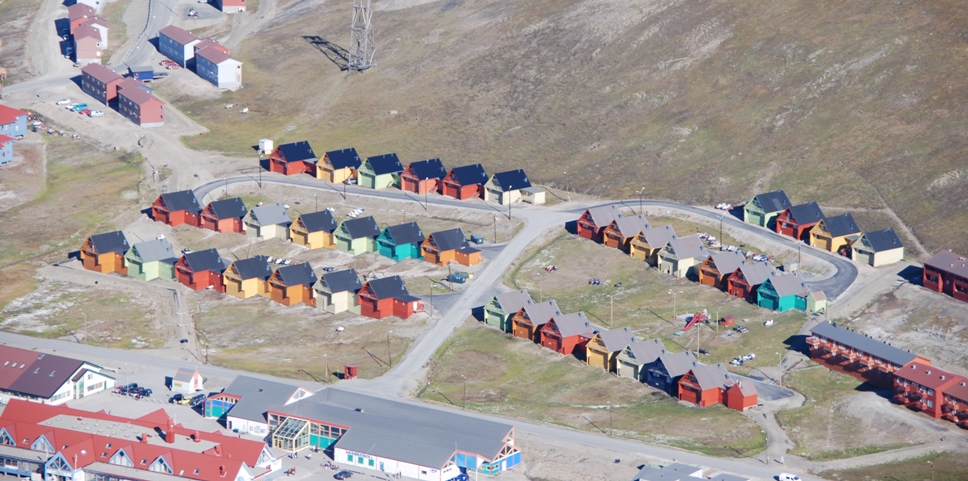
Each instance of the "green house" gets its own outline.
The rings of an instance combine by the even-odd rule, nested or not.
[[[495,296],[484,308],[484,320],[486,324],[498,328],[504,332],[511,332],[512,325],[511,318],[532,300],[527,291],[523,290],[518,290],[501,293]]]
[[[334,233],[335,242],[337,250],[349,253],[353,255],[358,255],[367,252],[372,252],[376,251],[376,239],[381,233],[373,217],[369,216],[363,218],[351,219],[343,221],[338,227]]]
[[[367,158],[362,164],[358,170],[358,182],[360,186],[375,189],[400,186],[400,175],[404,170],[396,154],[393,153]]]
[[[379,254],[399,262],[409,258],[423,260],[420,244],[426,239],[416,222],[407,223],[388,227],[379,236],[376,241]]]
[[[125,264],[128,270],[128,276],[147,281],[158,278],[170,281],[174,281],[174,265],[178,259],[174,254],[171,245],[163,236],[155,240],[134,244],[125,254]]]
[[[777,216],[782,213],[788,208],[793,207],[783,189],[773,192],[758,194],[744,206],[744,222],[774,229],[774,221]]]
[[[799,273],[785,274],[773,272],[767,280],[762,283],[757,291],[757,303],[759,307],[781,312],[793,309],[807,311],[807,300],[811,293]]]

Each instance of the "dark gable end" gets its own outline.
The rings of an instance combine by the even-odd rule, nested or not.
[[[355,148],[348,148],[344,149],[326,152],[325,156],[334,169],[342,169],[347,168],[358,169],[362,163],[362,162]]]
[[[474,164],[455,168],[451,171],[451,175],[454,180],[462,186],[475,185],[484,185],[488,180],[486,172],[481,164]]]
[[[291,143],[278,146],[278,150],[281,157],[287,162],[295,162],[299,161],[316,163],[317,159],[308,141],[300,141]]]

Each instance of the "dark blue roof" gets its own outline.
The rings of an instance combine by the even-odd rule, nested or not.
[[[403,298],[410,297],[409,293],[406,288],[404,283],[399,276],[392,276],[383,278],[370,280],[366,283],[377,299],[381,299],[394,298],[404,300]]]
[[[403,167],[395,153],[391,153],[367,158],[367,162],[375,175],[381,175],[399,173],[403,171]]]
[[[419,180],[436,179],[441,179],[446,176],[446,172],[439,158],[434,158],[411,163],[407,169]]]
[[[515,170],[497,173],[493,177],[495,186],[500,188],[502,192],[508,192],[512,190],[516,190],[531,187],[531,184],[525,173],[522,169]]]
[[[366,216],[368,217],[344,220],[342,224],[344,230],[349,234],[352,239],[357,239],[365,237],[373,237],[374,239],[379,236],[380,232],[377,224],[372,216]]]
[[[227,266],[223,263],[223,260],[215,248],[207,250],[189,253],[184,255],[185,261],[189,268],[194,272],[211,271],[221,273],[224,271]]]
[[[426,239],[416,222],[408,223],[392,226],[386,228],[387,237],[396,245],[413,244],[421,244]]]
[[[431,242],[435,245],[442,251],[446,251],[459,249],[470,246],[461,228],[455,228],[450,230],[435,232],[430,235]]]
[[[326,152],[325,156],[331,165],[336,169],[351,168],[358,169],[362,163],[355,148],[346,148],[344,149]]]
[[[232,264],[242,280],[257,278],[265,280],[271,276],[272,272],[268,262],[268,257],[263,255],[258,255],[251,258],[237,261]]]
[[[281,267],[276,271],[278,278],[284,282],[286,286],[298,286],[296,285],[312,286],[317,280],[317,276],[308,262]]]
[[[298,161],[311,162],[315,163],[317,159],[308,141],[293,142],[295,143],[284,144],[277,147],[277,150],[283,159],[287,162],[294,162]]]
[[[333,272],[325,274],[321,277],[323,282],[330,292],[335,293],[349,291],[358,291],[362,288],[362,284],[357,273],[353,268],[341,271]]]
[[[90,240],[92,245],[98,254],[104,254],[110,252],[121,254],[125,254],[130,247],[122,230],[90,236]]]
[[[850,213],[846,213],[840,216],[826,217],[823,221],[828,232],[834,237],[838,237],[851,234],[856,234],[861,232]]]
[[[209,206],[217,219],[242,218],[246,215],[247,210],[241,198],[236,197],[236,198],[225,199],[211,202]]]
[[[792,218],[799,224],[809,224],[818,222],[824,218],[824,214],[816,202],[808,202],[806,203],[790,207],[789,206]]]
[[[198,214],[202,209],[193,191],[189,190],[175,192],[165,193],[161,195],[162,202],[167,207],[170,212],[185,211]]]
[[[887,228],[883,230],[863,233],[863,235],[867,240],[868,243],[875,252],[881,252],[904,247],[896,232],[891,228]]]
[[[458,167],[451,170],[451,177],[462,186],[480,184],[482,185],[486,183],[488,179],[486,172],[481,164],[474,164],[465,166]]]
[[[331,211],[327,210],[300,215],[299,219],[309,233],[322,231],[330,233],[334,232],[337,227],[337,223],[334,218]]]
[[[792,205],[787,196],[783,190],[771,192],[755,195],[761,207],[765,213],[779,212],[784,210]]]

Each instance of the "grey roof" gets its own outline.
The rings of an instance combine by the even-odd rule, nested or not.
[[[629,345],[629,349],[633,357],[638,361],[640,365],[652,363],[663,353],[665,349],[664,345],[660,339],[656,338],[645,341],[640,341],[636,340]]]
[[[429,237],[432,243],[438,247],[442,251],[454,250],[469,246],[469,244],[461,228],[450,229],[450,230],[434,232]]]
[[[368,217],[344,220],[341,225],[341,226],[352,239],[356,239],[366,237],[373,237],[374,239],[380,235],[379,227],[372,216],[366,216]]]
[[[745,257],[737,251],[712,251],[710,255],[715,266],[722,276],[735,272],[745,261]]]
[[[349,426],[348,430],[337,442],[336,447],[441,470],[457,450],[478,455],[493,461],[505,445],[504,440],[510,433],[514,426],[405,402],[387,400],[328,387],[318,392],[315,396],[276,410],[296,417]]]
[[[530,294],[524,290],[518,290],[514,291],[504,292],[496,295],[497,303],[506,314],[515,313],[525,306],[531,298]]]
[[[278,145],[277,150],[286,162],[294,162],[299,161],[316,163],[318,160],[308,141],[300,141],[292,143]]]
[[[690,478],[692,474],[703,471],[701,467],[692,466],[681,463],[674,463],[663,467],[657,468],[645,466],[634,476],[633,481],[681,481]]]
[[[227,266],[215,248],[202,251],[188,253],[184,255],[185,262],[192,271],[196,273],[206,271],[210,271],[222,273]]]
[[[325,156],[333,167],[335,169],[351,168],[358,169],[362,162],[355,148],[346,148],[344,149],[326,152]]]
[[[691,368],[696,359],[694,355],[691,351],[684,351],[676,353],[671,353],[666,351],[659,356],[658,361],[662,363],[670,376],[675,377],[681,376],[687,373]]]
[[[808,224],[815,223],[823,219],[824,215],[819,205],[815,202],[811,202],[789,207],[792,218],[799,224]]]
[[[591,326],[587,318],[582,311],[574,313],[555,315],[552,320],[563,338],[580,335],[590,338],[594,335],[594,331]]]
[[[193,213],[199,213],[202,209],[193,191],[189,190],[175,192],[165,193],[160,196],[163,204],[167,207],[170,212],[182,211],[182,210]]]
[[[883,230],[863,233],[861,236],[867,240],[868,245],[870,245],[874,252],[882,252],[900,248],[903,248],[903,244],[895,232],[892,228],[887,228]]]
[[[331,233],[335,231],[337,227],[337,224],[333,216],[331,211],[327,210],[305,214],[301,214],[299,218],[303,226],[311,233],[321,231]]]
[[[500,188],[502,192],[508,192],[508,191],[531,187],[531,184],[525,173],[522,169],[508,171],[497,173],[492,176],[492,184]]]
[[[794,296],[802,297],[806,298],[810,291],[799,274],[799,272],[789,273],[780,273],[775,271],[770,274],[769,280],[777,294],[781,297]]]
[[[462,186],[480,184],[485,184],[488,180],[487,174],[481,164],[473,164],[471,165],[463,166],[452,169],[449,175]]]
[[[165,239],[156,239],[154,240],[138,243],[133,246],[134,252],[144,263],[150,262],[176,259],[171,244]]]
[[[431,159],[423,160],[411,163],[408,167],[408,169],[418,180],[437,179],[441,179],[447,174],[439,158],[435,158]]]
[[[838,237],[861,232],[850,213],[846,213],[839,216],[829,217],[824,217],[823,222],[825,227],[832,237]]]
[[[246,208],[241,198],[235,197],[236,198],[225,199],[211,202],[208,206],[215,215],[217,219],[222,219],[235,218],[242,219],[246,214]]]
[[[643,230],[642,234],[648,244],[653,248],[660,248],[666,245],[673,240],[678,238],[671,225],[666,225],[661,227],[651,227]]]
[[[761,207],[765,213],[770,213],[782,211],[792,206],[792,205],[787,196],[783,190],[780,190],[772,192],[758,194],[754,197],[758,200]]]
[[[610,352],[617,352],[623,350],[636,340],[630,328],[626,326],[622,329],[604,330],[598,332],[606,350]]]
[[[301,285],[310,286],[314,285],[317,280],[317,276],[308,262],[280,267],[276,271],[276,273],[286,286],[294,286]]]
[[[403,224],[387,227],[385,230],[389,239],[393,241],[394,245],[416,244],[418,245],[424,241],[425,237],[423,233],[416,222],[411,222]]]
[[[103,254],[111,252],[124,255],[130,247],[122,230],[112,232],[94,235],[90,237],[91,245],[98,254]]]
[[[726,473],[720,473],[710,478],[709,477],[710,481],[750,481],[750,479],[746,477],[734,475]]]
[[[378,299],[396,298],[395,299],[405,300],[404,297],[409,297],[410,295],[406,288],[404,283],[399,276],[391,276],[382,278],[369,280],[366,284]]]
[[[902,366],[914,360],[917,356],[912,353],[850,330],[836,326],[828,322],[822,322],[810,330],[812,334],[831,340],[839,344],[859,350],[897,365]]]
[[[947,272],[964,278],[968,278],[968,264],[966,264],[966,258],[949,250],[944,250],[939,252],[927,260],[924,265],[943,272]]]
[[[728,389],[736,386],[744,396],[750,396],[758,393],[757,389],[754,382],[748,379],[744,379],[735,377],[731,377],[727,388]]]
[[[264,423],[267,421],[265,414],[267,410],[281,408],[300,388],[287,384],[241,375],[234,379],[232,383],[224,389],[222,393],[241,397],[240,401],[231,408],[229,415],[233,417]]]
[[[531,322],[534,327],[539,328],[554,317],[561,314],[560,310],[554,300],[543,302],[539,302],[529,299],[523,308],[527,317]]]
[[[704,259],[709,255],[703,244],[702,240],[696,235],[673,239],[669,241],[669,251],[679,259],[699,258]]]
[[[322,276],[316,284],[322,290],[334,293],[350,291],[357,292],[362,288],[362,283],[355,269],[350,269],[327,273]]]
[[[279,203],[269,204],[253,207],[250,212],[251,217],[259,226],[278,225],[287,225],[291,223],[291,220],[286,209],[283,204]]]
[[[767,262],[748,262],[744,261],[739,267],[745,279],[750,286],[755,286],[763,283],[774,271],[773,266]]]
[[[367,158],[366,162],[370,167],[375,175],[395,174],[404,171],[398,157],[395,153],[391,153]]]
[[[621,216],[620,211],[613,203],[608,205],[600,206],[590,208],[586,211],[594,224],[599,227],[604,227],[617,218]]]
[[[716,388],[723,388],[730,379],[729,374],[722,363],[707,365],[697,362],[693,363],[692,371],[700,387],[703,391]]]
[[[264,280],[268,279],[272,274],[272,270],[269,265],[268,260],[268,256],[260,255],[251,258],[235,261],[232,265],[242,280],[257,278]]]
[[[621,216],[618,217],[612,221],[616,226],[617,230],[622,233],[624,237],[631,237],[650,227],[648,222],[644,215],[638,215],[629,217]]]
[[[174,376],[173,375],[173,380],[177,381],[186,382],[191,381],[196,371],[195,369],[187,368],[178,368]]]

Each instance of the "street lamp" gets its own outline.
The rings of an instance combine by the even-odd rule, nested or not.
[[[723,220],[726,213],[726,211],[725,211],[721,214],[720,219],[720,234],[719,241],[722,246],[723,240]]]
[[[613,317],[613,310],[614,312],[613,305],[613,296],[609,294],[610,304],[610,310],[609,325],[609,329],[612,329]]]
[[[674,321],[677,317],[677,295],[683,292],[681,291],[674,291],[670,289],[668,292],[668,294],[673,296],[674,300],[674,306],[673,319]]]
[[[613,431],[612,415],[612,411],[611,410],[612,406],[610,401],[608,401],[608,409],[610,425],[609,432],[609,436],[612,437]]]
[[[639,214],[642,215],[643,211],[642,200],[642,195],[645,189],[645,187],[641,187],[643,188],[638,191],[639,200],[639,204],[640,210]]]
[[[463,383],[462,405],[462,409],[466,409],[466,378],[463,374],[461,376]]]
[[[326,367],[327,381],[327,383],[330,382],[330,370],[329,368],[327,354],[324,354],[324,359]]]
[[[929,460],[927,463],[929,466],[931,470],[931,477],[932,481],[934,481],[934,475],[933,462]]]
[[[388,330],[386,335],[387,339],[387,347],[388,363],[390,368],[392,368],[392,356],[390,348],[390,335],[393,331],[392,330]]]

